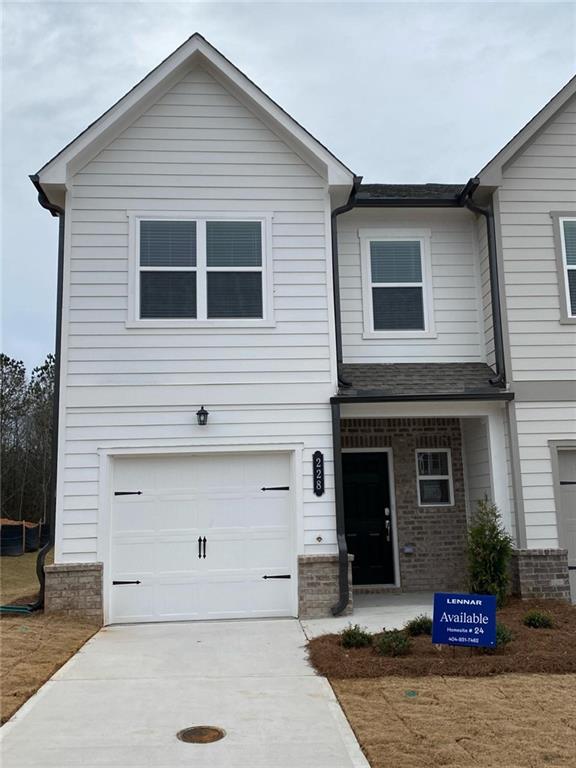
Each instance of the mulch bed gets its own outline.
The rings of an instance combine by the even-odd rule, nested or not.
[[[576,673],[576,607],[560,601],[528,601],[512,600],[498,612],[498,620],[513,631],[513,641],[503,648],[486,653],[474,648],[439,646],[433,645],[429,636],[412,637],[412,652],[406,657],[383,657],[373,648],[344,649],[341,645],[339,635],[331,634],[312,639],[308,645],[310,662],[319,674],[335,679],[358,678],[374,678],[392,675],[399,676],[417,676],[444,675],[473,677],[494,675],[504,673]],[[554,619],[554,629],[532,629],[523,625],[522,618],[532,607],[548,612]]]

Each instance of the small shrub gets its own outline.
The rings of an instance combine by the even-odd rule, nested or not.
[[[431,635],[433,625],[432,618],[424,614],[422,614],[409,621],[405,625],[404,629],[410,636],[414,637],[424,635]]]
[[[496,631],[496,648],[501,648],[505,646],[510,643],[513,639],[513,634],[509,627],[500,622],[497,622]]]
[[[500,511],[486,499],[479,502],[476,512],[468,533],[468,552],[470,589],[473,593],[482,594],[494,594],[497,599],[497,604],[500,608],[505,601],[509,578],[509,567],[512,551],[512,539],[502,526]]]
[[[554,622],[553,618],[549,613],[536,609],[531,609],[523,616],[523,624],[528,627],[538,629],[542,628],[547,629],[552,629],[554,626]]]
[[[508,645],[513,639],[513,634],[509,627],[497,621],[496,630],[496,647],[481,647],[477,649],[480,653],[487,654],[492,654]]]
[[[350,625],[341,632],[341,643],[344,648],[357,648],[371,646],[373,638],[371,634],[357,624],[355,625]]]
[[[406,655],[410,653],[411,649],[411,641],[407,634],[400,630],[385,631],[378,640],[377,645],[377,649],[380,654],[393,657]]]

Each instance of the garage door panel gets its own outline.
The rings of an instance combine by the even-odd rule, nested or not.
[[[123,499],[115,501],[114,508],[114,513],[112,517],[112,532],[113,534],[123,531],[141,531],[147,529],[151,531],[156,530],[158,518],[157,506],[153,498],[143,499],[137,496],[138,500],[130,501]]]
[[[287,454],[240,454],[151,457],[133,457],[116,461],[114,469],[114,486],[116,490],[141,491],[142,495],[116,497],[113,510],[112,535],[112,579],[139,579],[138,591],[117,592],[121,587],[112,587],[111,617],[113,621],[154,621],[202,618],[237,618],[255,616],[292,616],[293,589],[291,579],[263,579],[264,575],[271,576],[291,574],[293,559],[290,491],[262,491],[262,486],[289,486],[290,462]],[[197,557],[200,537],[202,558]]]

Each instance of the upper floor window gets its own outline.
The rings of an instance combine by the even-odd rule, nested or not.
[[[564,283],[567,317],[576,319],[576,217],[572,218],[560,218],[562,250],[562,267],[564,278]]]
[[[411,337],[431,335],[433,331],[431,296],[430,237],[428,231],[388,230],[360,230],[362,262],[364,319],[364,335],[368,337]]]
[[[266,238],[266,224],[264,220],[205,218],[184,219],[135,217],[135,293],[131,318],[136,321],[171,321],[176,324],[211,325],[262,321],[266,319],[269,305],[265,246]]]

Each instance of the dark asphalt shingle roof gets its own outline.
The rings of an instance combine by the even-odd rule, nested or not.
[[[489,379],[494,378],[495,374],[491,367],[484,363],[403,363],[385,364],[376,363],[372,364],[344,364],[341,369],[343,379],[351,383],[350,387],[340,386],[339,396],[353,398],[357,396],[408,396],[425,398],[435,395],[461,395],[496,396],[502,391],[489,383]]]
[[[445,199],[456,199],[460,193],[465,188],[463,184],[458,185],[450,184],[431,183],[429,184],[364,184],[360,185],[357,195],[357,200],[382,200],[399,198],[404,199],[428,199],[432,200]]]

